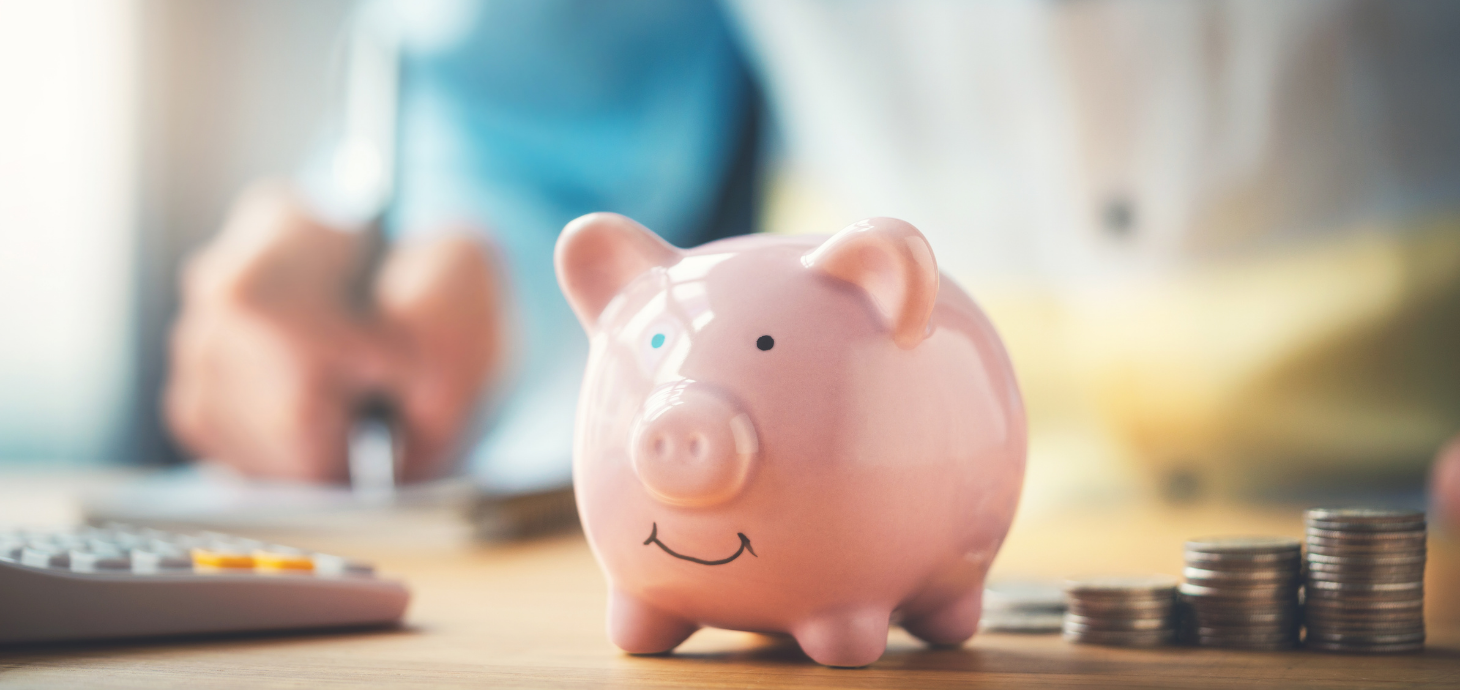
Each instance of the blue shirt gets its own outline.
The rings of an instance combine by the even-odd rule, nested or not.
[[[529,2],[387,0],[366,9],[370,21],[388,25],[400,42],[395,198],[385,220],[388,231],[398,236],[463,219],[482,229],[505,261],[512,299],[513,375],[480,428],[484,434],[468,453],[470,470],[491,487],[507,492],[567,481],[575,405],[586,356],[586,339],[558,288],[551,263],[556,237],[568,221],[587,212],[614,211],[636,219],[674,244],[688,247],[703,241],[753,105],[748,74],[720,8],[709,0],[533,0]]]

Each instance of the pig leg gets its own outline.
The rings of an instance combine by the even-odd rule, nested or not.
[[[902,623],[903,628],[913,635],[931,645],[942,646],[960,646],[975,634],[981,611],[982,587],[975,587],[965,594],[928,613],[910,618]]]
[[[823,665],[837,667],[862,667],[877,661],[886,649],[890,615],[889,611],[871,610],[843,611],[817,616],[795,627],[792,633],[803,651],[815,661]]]
[[[657,654],[671,651],[698,629],[696,624],[663,612],[627,594],[615,590],[610,592],[608,623],[610,639],[617,646],[630,654]]]

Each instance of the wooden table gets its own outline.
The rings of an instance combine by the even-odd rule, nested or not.
[[[386,573],[406,578],[415,597],[404,628],[363,632],[262,636],[139,643],[89,643],[0,650],[0,686],[37,687],[213,688],[330,687],[353,684],[375,687],[678,687],[1062,687],[1460,687],[1460,617],[1443,584],[1460,583],[1460,549],[1443,537],[1431,538],[1430,649],[1422,654],[1384,657],[1342,656],[1308,652],[1257,653],[1174,647],[1154,650],[1128,650],[1066,644],[1058,636],[982,635],[960,650],[928,650],[899,630],[892,634],[887,655],[870,667],[857,670],[827,669],[810,662],[790,640],[714,630],[700,631],[673,656],[639,658],[621,654],[608,643],[604,632],[605,591],[600,573],[580,535],[566,535],[532,543],[499,547],[467,547],[424,539],[415,544],[349,545],[355,554],[374,558]],[[1218,532],[1298,533],[1297,511],[1214,508],[1196,511],[1126,509],[1113,513],[1019,521],[995,570],[1001,577],[1062,576],[1085,571],[1172,570],[1179,566],[1181,537]],[[307,546],[325,546],[296,535],[284,540]]]

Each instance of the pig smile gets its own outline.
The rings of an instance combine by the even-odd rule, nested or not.
[[[676,558],[700,564],[713,566],[726,564],[735,560],[743,553],[747,551],[753,556],[758,557],[751,546],[749,538],[742,533],[736,533],[740,540],[740,546],[735,553],[728,557],[717,560],[707,560],[681,554],[674,551],[657,538],[657,523],[653,523],[651,534],[643,543],[644,545],[655,544],[666,553]]]

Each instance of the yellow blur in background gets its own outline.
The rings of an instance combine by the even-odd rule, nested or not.
[[[982,279],[977,275],[951,275],[972,292],[997,325],[1013,359],[1030,417],[1030,458],[1022,511],[1040,513],[1134,498],[1180,503],[1241,500],[1299,500],[1362,487],[1384,493],[1422,486],[1436,451],[1460,426],[1460,218],[1447,217],[1400,228],[1346,227],[1331,240],[1277,248],[1257,256],[1210,260],[1193,268],[1131,278],[1074,291]],[[793,233],[835,226],[849,215],[804,182],[784,175],[773,185],[764,223],[771,232]]]

